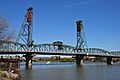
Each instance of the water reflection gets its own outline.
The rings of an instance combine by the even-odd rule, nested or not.
[[[41,63],[34,63],[32,67],[32,70],[26,69],[24,65],[22,63],[21,66],[21,70],[20,72],[22,76],[21,80],[109,80],[107,79],[112,80],[120,80],[119,73],[120,75],[120,65],[118,64],[107,66],[106,64],[102,63],[87,63],[81,66],[76,66],[75,63],[53,63],[49,64]]]

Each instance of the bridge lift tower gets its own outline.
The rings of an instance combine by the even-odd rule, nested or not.
[[[87,49],[87,44],[85,36],[83,27],[82,22],[82,20],[78,20],[80,21],[76,21],[77,33],[77,42],[76,49],[77,47],[77,52],[82,52],[86,46]],[[76,57],[76,64],[79,65],[83,63],[83,60],[82,60],[84,56],[82,55],[76,55],[75,59]]]
[[[32,21],[33,11],[32,13],[33,8],[31,7],[30,6],[27,10],[27,12],[25,16],[24,21],[21,27],[20,31],[18,35],[17,42],[21,42],[27,45],[28,49],[29,50],[30,50],[33,44],[32,35]],[[24,57],[26,58],[26,67],[32,66],[32,54],[28,53],[23,56]]]

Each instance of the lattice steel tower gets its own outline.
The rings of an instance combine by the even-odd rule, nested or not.
[[[27,12],[25,16],[24,21],[22,25],[19,33],[17,41],[18,40],[21,41],[19,40],[23,41],[21,42],[26,44],[30,47],[31,47],[33,43],[32,36],[32,13],[33,15],[32,10],[34,8],[30,7],[27,9]]]
[[[17,42],[20,42],[28,46],[24,47],[26,48],[28,48],[26,49],[31,50],[32,46],[33,46],[32,33],[32,19],[33,11],[32,13],[33,8],[31,7],[30,6],[27,10],[26,14],[24,18],[24,21],[21,27],[20,31],[18,35]],[[32,61],[33,55],[30,53],[28,53],[22,56],[26,58],[26,68],[28,68],[32,66]]]
[[[83,51],[81,50],[83,49],[88,46],[87,45],[87,44],[85,36],[83,27],[82,22],[82,20],[78,20],[80,21],[76,21],[77,33],[77,43],[76,47],[79,51]]]

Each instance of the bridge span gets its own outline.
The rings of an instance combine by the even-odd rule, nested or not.
[[[81,49],[81,48],[79,49],[75,47],[67,45],[61,44],[57,45],[53,43],[51,44],[33,44],[33,46],[31,47],[27,46],[29,45],[21,44],[16,42],[8,41],[4,41],[0,40],[0,54],[24,54],[22,55],[28,54],[30,56],[33,54],[37,54],[42,55],[40,54],[47,55],[65,55],[76,56],[76,60],[78,56],[79,59],[81,60],[78,60],[80,65],[80,61],[83,60],[79,58],[82,56],[82,57],[86,56],[90,56],[101,57],[105,57],[111,59],[109,62],[106,63],[111,64],[112,60],[112,58],[120,58],[120,51],[116,51],[110,52],[106,50],[97,48],[87,48]],[[25,55],[24,57],[26,57]]]
[[[37,54],[52,55],[74,55],[76,60],[76,64],[79,65],[80,65],[84,56],[91,56],[102,57],[106,57],[107,59],[107,64],[111,64],[112,60],[112,58],[120,58],[120,51],[115,51],[111,52],[103,49],[95,48],[87,48],[86,38],[85,37],[83,29],[82,20],[80,20],[76,22],[77,32],[77,44],[74,48],[74,46],[66,45],[59,41],[54,42],[50,44],[34,44],[32,38],[32,16],[33,18],[32,9],[34,8],[30,7],[27,10],[27,12],[24,18],[24,21],[22,27],[21,25],[21,29],[18,35],[18,37],[16,41],[17,42],[9,41],[8,41],[0,39],[0,54],[23,54],[26,59],[26,66],[32,65],[32,60],[33,54]]]
[[[8,54],[8,52],[11,54],[20,54],[29,53],[27,54],[31,53],[34,54],[32,53],[39,54],[54,55],[54,54],[69,55],[73,55],[80,54],[88,56],[101,56],[105,57],[107,56],[116,57],[120,57],[120,51],[113,51],[111,52],[103,49],[97,48],[87,48],[81,49],[81,48],[79,49],[75,47],[69,45],[61,44],[57,45],[53,43],[51,44],[33,44],[32,47],[29,47],[28,45],[15,42],[9,41],[4,41],[0,40],[0,54],[5,53],[3,54]]]

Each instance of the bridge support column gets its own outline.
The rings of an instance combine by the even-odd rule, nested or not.
[[[32,54],[28,54],[30,53],[27,54],[23,56],[26,58],[26,68],[27,68],[31,69],[32,67]]]
[[[76,55],[75,60],[76,58],[76,65],[82,65],[83,63],[83,57],[85,56],[81,55]]]
[[[112,57],[107,57],[107,64],[110,65],[114,62],[112,62]]]

